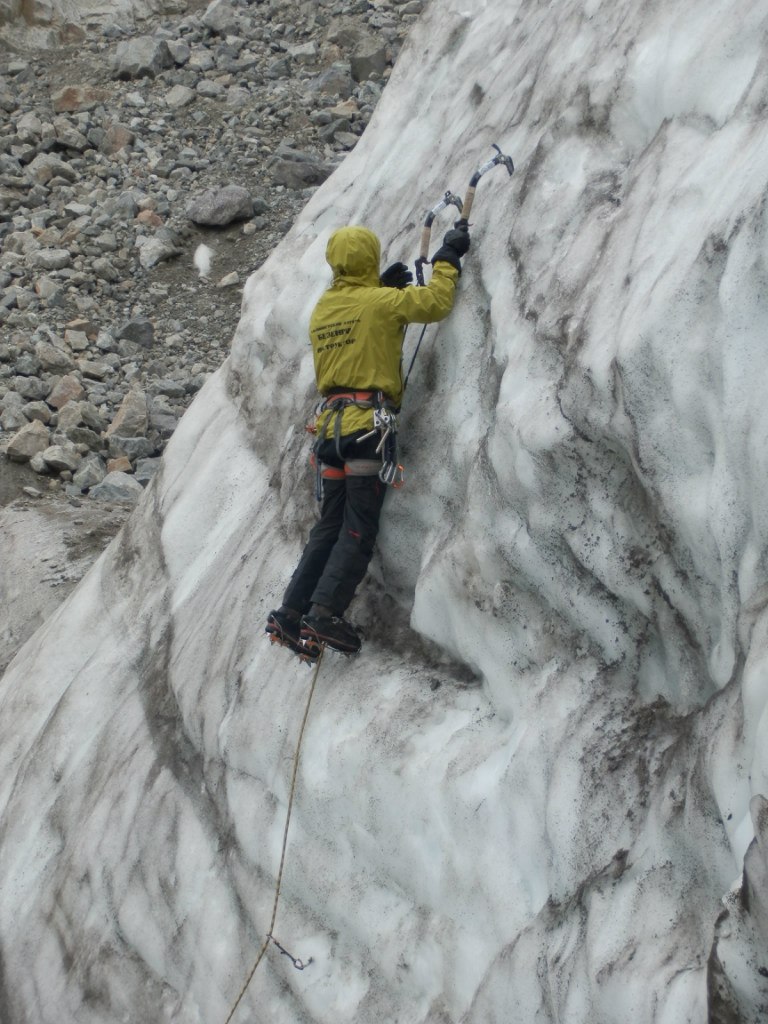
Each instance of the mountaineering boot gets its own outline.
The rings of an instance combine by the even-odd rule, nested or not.
[[[300,634],[302,646],[309,651],[317,650],[318,654],[321,646],[325,645],[336,651],[347,654],[359,653],[361,646],[361,638],[352,625],[342,618],[332,615],[327,616],[311,613],[302,617],[300,625]]]
[[[269,612],[265,632],[270,635],[271,643],[277,643],[300,655],[304,653],[300,638],[300,620],[298,614],[280,609]]]

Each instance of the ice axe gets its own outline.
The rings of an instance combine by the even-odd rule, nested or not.
[[[496,144],[492,144],[496,151],[496,155],[478,168],[471,178],[461,209],[460,221],[468,222],[472,207],[477,186],[481,177],[497,165],[502,165],[506,167],[511,177],[514,171],[514,165],[511,157],[502,153],[500,147]]]
[[[436,215],[449,204],[456,205],[460,212],[460,217],[456,225],[468,224],[477,186],[482,176],[499,164],[505,166],[511,177],[514,171],[514,163],[510,156],[503,154],[499,146],[494,143],[493,147],[497,154],[479,167],[472,176],[463,202],[447,190],[442,200],[428,212],[422,231],[420,253],[415,265],[418,285],[424,285],[423,267],[428,261],[427,255],[429,244],[432,224]],[[426,329],[426,323],[423,327],[404,380],[403,393],[407,387]]]
[[[428,255],[432,225],[437,214],[449,205],[455,205],[460,212],[462,208],[462,199],[447,189],[440,202],[428,211],[422,229],[419,256],[415,263],[417,283],[423,287],[425,283],[423,269],[424,265],[429,262]]]

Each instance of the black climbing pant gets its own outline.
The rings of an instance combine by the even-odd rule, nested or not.
[[[357,444],[358,433],[340,438],[338,453],[334,439],[324,439],[316,456],[332,475],[324,474],[321,516],[311,531],[304,551],[283,598],[283,606],[305,614],[312,604],[326,606],[334,615],[342,616],[353,598],[357,587],[364,577],[373,553],[386,486],[377,476],[381,461],[375,450],[379,440],[378,435]],[[359,460],[370,460],[372,471],[367,475],[355,475],[349,472]]]

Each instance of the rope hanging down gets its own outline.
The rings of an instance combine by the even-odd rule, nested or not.
[[[296,969],[302,970],[312,962],[311,958],[306,963],[292,956],[275,938],[273,934],[276,919],[286,855],[288,833],[293,805],[302,741],[325,647],[321,645],[320,654],[315,664],[310,688],[299,732],[294,759],[286,819],[284,829],[280,862],[277,876],[274,900],[270,925],[264,942],[235,1002],[224,1024],[230,1023],[251,982],[255,973],[271,942],[275,944],[281,954],[288,956]]]

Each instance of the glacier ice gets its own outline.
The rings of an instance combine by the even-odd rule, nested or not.
[[[495,141],[514,156],[518,171],[482,179],[473,212],[473,243],[451,319],[428,332],[400,419],[408,486],[388,499],[377,556],[353,611],[369,636],[359,659],[333,661],[320,678],[303,748],[276,935],[310,967],[300,973],[274,949],[256,974],[235,1019],[278,1023],[387,1021],[528,1024],[762,1020],[768,1001],[768,709],[767,408],[764,377],[768,288],[765,4],[664,4],[435,0],[417,24],[363,139],[309,203],[285,240],[247,284],[231,355],[185,416],[141,505],[94,569],[18,654],[1,679],[0,1002],[8,1022],[224,1021],[268,926],[307,670],[263,641],[264,615],[280,596],[313,515],[303,418],[314,402],[307,315],[328,279],[322,256],[329,231],[346,222],[368,223],[382,238],[385,260],[413,259],[422,214],[448,189],[460,191]]]

